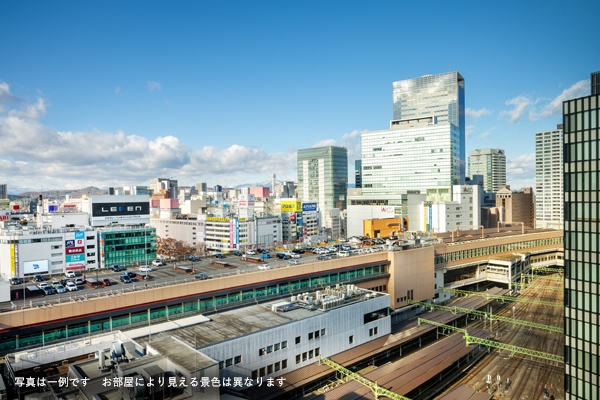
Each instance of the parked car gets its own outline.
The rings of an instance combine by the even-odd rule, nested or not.
[[[55,287],[57,285],[62,284],[56,279],[55,279],[51,281],[50,285],[53,287]]]
[[[257,254],[256,251],[252,250],[247,250],[246,253],[248,255],[255,255]]]
[[[38,287],[39,288],[43,290],[45,289],[43,288],[51,288],[51,285],[47,284],[49,283],[43,282],[39,284]]]
[[[65,286],[66,290],[71,292],[72,291],[76,291],[78,290],[77,286],[74,282],[70,281],[68,282],[67,282]]]
[[[38,282],[44,282],[45,280],[42,275],[36,274],[35,276],[34,274],[33,281]]]
[[[61,278],[60,281],[61,284],[66,287],[66,284],[71,281],[70,280],[69,278]]]
[[[42,291],[44,296],[49,295],[56,294],[56,293],[55,289],[49,286],[46,286],[42,288]]]
[[[315,258],[318,260],[328,260],[332,259],[332,256],[327,254],[323,254],[318,256]]]
[[[289,260],[291,257],[288,255],[284,253],[277,253],[276,256],[278,259]]]
[[[214,257],[216,258],[223,259],[227,257],[223,254],[221,253],[217,253],[213,255],[215,256]]]
[[[102,285],[105,286],[111,286],[111,282],[110,279],[107,278],[103,278],[101,281]]]
[[[154,266],[163,266],[165,265],[161,260],[155,259],[157,260],[154,260],[150,263]]]
[[[66,271],[65,276],[68,278],[76,278],[76,275],[74,271]]]
[[[76,278],[75,279],[75,284],[78,285],[84,285],[85,283],[85,282],[82,278],[78,277]]]
[[[112,266],[113,271],[117,272],[121,271],[121,269],[119,265],[115,264],[113,265]]]
[[[288,265],[298,265],[303,264],[299,261],[294,259],[295,260],[290,260],[288,261]]]
[[[12,285],[16,285],[24,283],[18,278],[14,277],[10,279],[10,284]]]
[[[65,287],[61,284],[56,284],[58,285],[54,285],[53,287],[56,292],[60,294],[61,293],[65,293],[66,291]]]
[[[129,278],[135,278],[137,274],[135,271],[130,271],[126,272],[126,276],[127,274]]]
[[[138,268],[138,270],[141,272],[151,272],[154,270],[148,265],[143,265]]]
[[[236,250],[232,252],[233,255],[238,256],[243,256],[243,255],[240,251]]]
[[[268,253],[263,253],[262,256],[263,260],[264,259],[272,258],[270,254]]]
[[[192,255],[188,257],[188,260],[191,261],[200,261],[200,259],[195,256]]]
[[[270,270],[271,268],[272,267],[268,264],[262,264],[258,266],[258,269],[261,270]]]
[[[292,250],[293,253],[298,254],[304,254],[305,252],[305,250],[301,249],[296,249]]]
[[[351,254],[347,251],[341,251],[337,253],[337,256],[340,257],[347,257]]]
[[[120,281],[124,283],[132,283],[131,279],[129,275],[130,274],[122,274],[120,277]]]
[[[207,274],[203,273],[199,273],[195,275],[195,279],[200,280],[204,280],[209,279],[209,276]]]

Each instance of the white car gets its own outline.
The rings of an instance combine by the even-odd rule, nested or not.
[[[163,266],[165,265],[162,261],[158,260],[154,260],[150,263],[154,266]]]
[[[270,270],[271,268],[272,267],[268,264],[262,264],[258,266],[258,269],[261,270]]]
[[[70,281],[66,283],[66,290],[71,291],[76,291],[78,290],[77,286],[74,282]]]
[[[38,284],[38,288],[42,289],[42,290],[46,287],[51,288],[53,287],[49,284],[45,282],[41,282],[43,283]]]
[[[298,265],[303,264],[300,261],[296,260],[289,260],[288,263],[288,265]]]
[[[75,272],[73,271],[66,271],[65,276],[68,278],[75,278],[76,276]]]
[[[257,254],[256,251],[252,250],[248,250],[247,249],[246,254],[251,255],[255,255]]]
[[[347,257],[351,254],[349,252],[345,251],[341,251],[336,254],[338,258],[339,257]]]
[[[150,272],[154,270],[148,265],[143,265],[138,268],[138,270],[141,272]]]

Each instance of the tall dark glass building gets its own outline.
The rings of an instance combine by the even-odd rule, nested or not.
[[[362,160],[355,160],[355,188],[361,188],[362,186]]]
[[[591,74],[591,93],[592,95],[596,95],[600,94],[600,71]]]
[[[599,203],[600,199],[600,132],[600,95],[597,94],[563,102],[564,148],[564,196],[565,290],[564,295],[565,309],[565,399],[600,399],[600,245]]]

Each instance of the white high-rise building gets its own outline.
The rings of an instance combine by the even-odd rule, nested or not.
[[[388,130],[362,132],[361,137],[362,186],[362,195],[369,198],[373,195],[391,195],[408,191],[413,193],[418,190],[422,194],[426,194],[429,201],[452,201],[452,186],[460,184],[464,178],[461,174],[461,164],[464,165],[464,160],[461,161],[461,151],[460,130],[453,123],[438,123],[437,117],[423,117],[418,119],[392,120]]]
[[[469,175],[471,178],[475,175],[483,175],[484,181],[484,192],[497,192],[502,185],[506,185],[506,158],[505,151],[501,149],[495,149],[489,148],[487,149],[479,149],[469,152]]]
[[[563,125],[558,125],[556,130],[540,132],[536,132],[536,171],[535,182],[536,194],[535,205],[536,203],[535,215],[536,227],[541,228],[551,228],[558,229],[562,228],[564,199],[563,192]]]

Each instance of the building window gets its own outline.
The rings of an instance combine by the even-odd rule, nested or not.
[[[267,366],[267,374],[272,374],[273,372],[273,364],[271,364]]]
[[[227,367],[231,367],[229,366],[233,365],[233,360],[234,359],[230,358],[226,360],[225,365]]]
[[[314,352],[315,351],[311,350],[309,352],[309,359],[312,359],[314,356]]]
[[[287,367],[287,359],[283,359],[281,363],[282,363],[282,369],[286,369]]]
[[[278,351],[280,348],[280,343],[276,343],[274,346],[274,351]]]
[[[287,348],[287,341],[283,341],[282,343],[281,341],[281,347],[282,349]]]
[[[302,353],[302,361],[307,361],[308,357],[308,353],[307,352],[303,352],[305,353]]]
[[[326,333],[326,329],[324,328],[319,332],[321,332],[321,336],[324,336]]]
[[[224,363],[223,361],[219,361],[219,369],[223,369],[224,367]]]
[[[260,375],[261,377],[266,375],[265,372],[265,367],[261,367],[263,368],[260,368]]]
[[[267,346],[266,350],[267,354],[272,352],[273,350],[273,346],[271,345],[269,346]]]
[[[350,336],[349,337],[349,344],[353,344],[354,342],[354,336],[352,335]]]
[[[276,372],[280,370],[280,362],[276,362],[274,365],[274,371]]]
[[[252,373],[252,379],[254,380],[258,378],[258,370],[253,370]]]
[[[295,344],[300,344],[301,342],[301,337],[299,336],[295,338]]]
[[[314,338],[314,333],[312,332],[311,331],[308,335],[308,339],[311,340]]]
[[[299,364],[301,361],[301,355],[296,355],[296,364]]]
[[[315,355],[316,357],[320,356],[320,348],[316,348],[315,351]]]
[[[266,350],[265,348],[261,348],[260,350],[259,348],[259,356],[262,356],[266,354]]]
[[[234,358],[234,363],[236,364],[240,364],[241,362],[241,355],[239,355]]]

